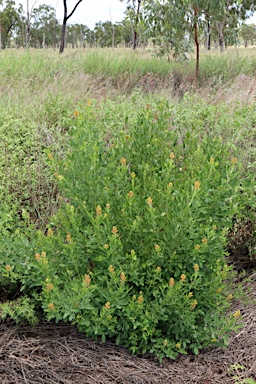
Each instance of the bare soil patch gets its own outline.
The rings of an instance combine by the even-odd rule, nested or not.
[[[256,273],[254,272],[249,283],[245,283],[247,298],[246,302],[233,302],[232,312],[240,309],[243,316],[242,322],[243,326],[238,333],[231,336],[228,349],[210,348],[202,352],[197,356],[192,355],[180,356],[176,361],[164,360],[162,365],[151,356],[132,356],[130,352],[125,349],[110,342],[103,343],[88,339],[84,334],[78,332],[75,326],[68,324],[41,323],[34,327],[16,328],[12,323],[3,323],[0,327],[0,384],[7,384],[112,384],[174,384],[197,383],[203,384],[242,383],[244,378],[256,379]],[[245,367],[237,372],[229,368],[237,365]]]

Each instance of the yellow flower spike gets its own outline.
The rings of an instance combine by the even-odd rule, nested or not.
[[[197,300],[193,300],[192,304],[191,305],[191,309],[193,310],[196,306],[198,304]]]
[[[10,272],[12,268],[10,265],[6,265],[5,269],[6,269],[7,272]]]
[[[195,272],[198,272],[199,270],[199,265],[197,264],[196,263],[193,267]]]
[[[171,152],[169,157],[171,158],[169,159],[174,159],[175,158],[175,154],[172,152]]]
[[[84,277],[84,282],[88,287],[90,285],[91,281],[91,277],[87,274],[85,274]]]
[[[50,153],[49,152],[48,157],[51,161],[53,158],[53,157],[52,153]]]
[[[197,180],[194,184],[194,188],[195,190],[199,190],[200,188],[201,183],[198,181]]]
[[[241,314],[240,310],[238,310],[232,315],[236,318],[238,318],[242,315]]]
[[[168,341],[165,339],[163,343],[164,346],[168,346]]]
[[[161,272],[162,268],[158,266],[156,269],[157,272]]]
[[[66,241],[67,243],[71,242],[72,238],[71,240],[71,234],[69,233],[67,233],[66,237]]]
[[[181,343],[177,343],[176,346],[177,349],[180,349],[181,347]]]
[[[53,231],[50,227],[47,232],[47,236],[52,237],[53,235]]]
[[[35,253],[35,257],[37,261],[39,261],[41,257],[40,253]]]
[[[109,210],[110,208],[110,204],[108,202],[106,205],[106,209]]]
[[[108,314],[107,319],[111,320],[113,318],[111,317],[113,316],[109,315]]]
[[[128,141],[130,138],[130,136],[129,135],[125,135],[125,139]]]
[[[174,287],[175,283],[175,282],[173,278],[170,278],[169,283],[170,287]]]
[[[43,251],[41,254],[42,257],[46,257],[46,252]]]
[[[155,251],[160,251],[161,247],[157,244],[155,246]]]
[[[140,304],[142,304],[144,300],[143,296],[141,294],[138,298],[137,302]]]
[[[189,292],[188,296],[189,298],[193,297],[193,292]]]
[[[116,270],[115,269],[111,264],[108,268],[109,272],[112,273]]]
[[[230,293],[227,297],[228,300],[232,300],[233,299],[233,295],[231,294]]]
[[[126,277],[124,273],[125,272],[121,272],[120,276],[120,280],[123,282],[127,281],[126,280]]]
[[[96,215],[99,216],[102,214],[102,209],[100,205],[97,205],[96,210]]]
[[[48,306],[49,311],[50,310],[54,310],[55,307],[53,303],[49,303]]]
[[[131,173],[131,177],[133,180],[136,176],[134,172]]]
[[[127,194],[131,199],[134,195],[133,191],[129,191],[129,193]]]
[[[214,343],[217,341],[216,337],[215,339],[214,337],[211,341]]]
[[[92,101],[90,100],[89,101],[88,99],[87,104],[90,108],[92,104]]]
[[[109,245],[108,244],[104,244],[103,248],[104,246],[104,249],[108,250],[106,249],[109,249]]]
[[[78,118],[79,114],[79,112],[80,111],[76,110],[74,112],[74,117],[77,118]]]
[[[46,289],[47,291],[51,291],[54,287],[53,284],[49,283],[50,284],[46,284]]]
[[[153,200],[150,196],[147,198],[147,202],[149,206],[151,206],[153,202]]]
[[[110,309],[110,305],[111,307],[110,302],[107,302],[104,306],[105,309]]]
[[[217,226],[215,225],[212,226],[213,230],[217,230]]]
[[[216,293],[221,293],[222,292],[222,288],[218,288],[216,291]]]
[[[214,162],[214,158],[212,156],[210,159],[210,163],[213,164]]]
[[[113,235],[117,235],[118,231],[117,227],[115,226],[113,226],[112,229],[112,233]]]
[[[197,245],[195,245],[194,249],[198,251],[199,251],[201,247],[198,243]]]
[[[168,185],[169,188],[172,188],[173,187],[173,183],[171,182],[169,182]]]
[[[120,161],[123,166],[125,166],[127,162],[127,161],[123,156]]]
[[[203,238],[202,241],[203,244],[207,244],[208,241],[207,238]]]
[[[237,162],[237,160],[234,156],[231,160],[232,164],[236,164]]]
[[[180,276],[180,279],[183,283],[186,279],[186,276],[187,275],[183,274]]]

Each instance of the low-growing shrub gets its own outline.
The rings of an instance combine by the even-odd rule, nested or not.
[[[38,289],[38,296],[48,319],[73,321],[89,337],[114,338],[117,343],[127,346],[134,352],[153,352],[160,360],[165,356],[173,358],[189,349],[196,353],[202,348],[211,345],[226,345],[228,334],[233,330],[238,311],[230,317],[225,313],[233,296],[229,293],[229,268],[225,262],[226,234],[239,207],[241,192],[237,160],[220,138],[213,138],[194,127],[188,131],[181,141],[170,120],[171,107],[165,102],[148,105],[134,116],[126,116],[122,129],[108,131],[107,123],[90,101],[81,116],[76,110],[69,144],[70,148],[64,159],[56,159],[49,153],[49,160],[63,196],[63,204],[57,215],[49,223],[47,234],[39,233],[34,248],[35,254],[25,280],[24,290]],[[112,117],[116,109],[112,106]]]

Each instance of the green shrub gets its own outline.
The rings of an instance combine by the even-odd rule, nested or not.
[[[201,348],[211,345],[225,345],[239,312],[229,318],[226,312],[231,298],[227,281],[229,269],[225,263],[226,234],[239,207],[240,196],[239,173],[237,160],[220,138],[212,138],[195,127],[188,130],[181,141],[170,120],[171,107],[165,102],[158,102],[136,112],[125,114],[121,131],[117,120],[116,128],[108,129],[108,117],[114,117],[117,110],[108,104],[106,115],[89,103],[83,114],[75,120],[70,139],[70,148],[65,158],[57,160],[49,156],[55,176],[63,193],[63,206],[49,224],[47,234],[39,233],[35,245],[31,267],[24,280],[24,290],[38,289],[38,296],[48,319],[70,320],[90,337],[115,338],[116,342],[128,347],[134,352],[153,352],[160,360],[165,356],[173,358],[189,349],[196,353]]]

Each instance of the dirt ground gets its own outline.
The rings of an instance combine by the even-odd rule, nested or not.
[[[228,349],[211,348],[201,352],[198,356],[190,355],[178,357],[176,361],[164,360],[161,366],[152,356],[132,356],[129,351],[110,342],[102,343],[86,339],[85,335],[78,332],[75,326],[67,324],[40,323],[35,328],[27,327],[17,329],[12,323],[1,323],[0,328],[0,384],[106,384],[175,384],[198,383],[202,384],[243,383],[243,380],[248,378],[256,380],[256,274],[254,271],[251,275],[251,281],[245,284],[247,301],[233,303],[232,311],[241,310],[243,326],[238,334],[232,335]]]

